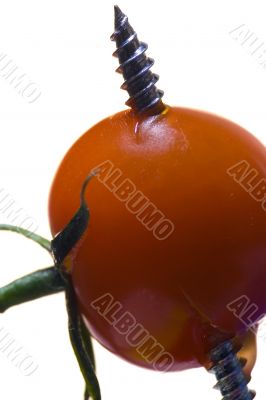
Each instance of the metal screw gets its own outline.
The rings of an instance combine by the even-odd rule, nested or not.
[[[151,72],[150,69],[154,63],[153,59],[147,57],[145,53],[148,47],[146,43],[139,41],[136,33],[128,22],[128,17],[122,12],[118,6],[115,6],[115,31],[110,39],[116,42],[117,50],[112,54],[116,57],[118,57],[120,65],[116,71],[122,74],[125,80],[121,88],[127,91],[130,96],[126,104],[136,112],[141,113],[148,111],[154,114],[158,114],[163,111],[165,107],[161,99],[163,95],[163,91],[157,89],[155,85],[159,78],[159,76]]]
[[[248,382],[243,372],[243,359],[242,362],[237,358],[236,352],[232,343],[229,339],[219,344],[212,349],[209,354],[211,360],[213,364],[212,368],[209,371],[214,373],[218,381],[215,388],[220,390],[224,400],[251,400],[255,397],[256,393],[254,391],[250,391],[247,386]]]

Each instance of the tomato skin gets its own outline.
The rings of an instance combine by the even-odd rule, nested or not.
[[[260,315],[266,312],[266,299],[264,295],[266,284],[266,244],[266,215],[260,203],[256,201],[227,173],[228,168],[245,159],[261,178],[266,177],[266,159],[264,146],[244,129],[233,123],[220,117],[200,111],[169,106],[165,114],[140,120],[129,110],[121,112],[100,122],[85,133],[69,150],[58,169],[51,190],[49,204],[49,215],[52,234],[58,233],[67,223],[79,206],[79,196],[81,185],[90,171],[107,160],[111,161],[114,170],[121,170],[121,175],[117,181],[109,184],[109,189],[95,177],[89,184],[86,197],[91,213],[90,223],[85,236],[72,255],[72,276],[80,307],[86,323],[95,338],[110,350],[131,362],[149,368],[154,368],[112,325],[91,306],[91,302],[108,292],[122,307],[119,313],[128,312],[175,358],[170,370],[179,370],[199,366],[205,356],[201,338],[201,317],[228,333],[239,334],[246,330],[246,326],[228,310],[227,304],[244,295],[259,307]],[[166,240],[159,240],[125,207],[125,202],[119,201],[110,188],[116,189],[125,179],[129,179],[174,225],[174,232]]]

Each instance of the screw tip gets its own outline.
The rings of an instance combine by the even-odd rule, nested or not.
[[[121,24],[121,23],[126,16],[121,10],[118,5],[116,5],[114,6],[115,22],[115,28],[118,28]]]

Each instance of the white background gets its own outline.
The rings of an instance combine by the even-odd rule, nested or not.
[[[82,133],[99,120],[124,108],[127,94],[119,89],[123,78],[114,72],[118,61],[111,57],[115,45],[108,39],[113,30],[113,3],[108,0],[95,1],[85,0],[23,0],[1,1],[0,32],[0,53],[4,52],[40,87],[42,94],[35,103],[30,104],[0,75],[0,129],[1,135],[0,186],[38,222],[38,233],[50,238],[47,210],[47,203],[50,185],[59,162],[69,147]],[[265,2],[232,0],[136,1],[120,0],[119,6],[127,13],[140,38],[149,44],[148,54],[157,61],[152,71],[161,74],[158,86],[165,91],[165,103],[209,110],[233,120],[266,142],[266,71],[239,41],[233,39],[228,33],[242,24],[246,24],[260,42],[266,41]],[[0,351],[0,368],[1,374],[0,397],[9,400],[20,398],[44,400],[49,399],[82,400],[83,382],[69,343],[63,293],[17,307],[0,316],[0,327],[4,326],[12,335],[38,362],[39,368],[32,376],[24,377]],[[197,398],[220,399],[219,393],[211,389],[215,379],[202,369],[178,373],[160,374],[137,368],[117,358],[96,344],[96,355],[103,400],[188,399]],[[1,253],[0,286],[22,275],[51,264],[49,257],[36,245],[11,233],[0,233]],[[259,339],[259,354],[250,387],[256,389],[258,400],[266,399],[266,342]],[[8,222],[5,217],[0,211],[0,222]]]

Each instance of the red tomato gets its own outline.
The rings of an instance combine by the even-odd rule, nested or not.
[[[240,334],[246,330],[245,322],[228,309],[228,304],[239,298],[243,298],[258,307],[256,318],[266,311],[266,244],[266,217],[263,200],[265,189],[263,182],[266,172],[265,148],[257,139],[237,125],[225,119],[204,112],[182,108],[169,107],[162,115],[140,119],[130,110],[121,112],[100,122],[89,130],[73,145],[64,158],[57,172],[51,190],[49,206],[50,223],[53,236],[63,229],[79,206],[79,196],[81,185],[90,171],[101,164],[103,169],[89,184],[86,195],[91,217],[85,236],[71,256],[71,263],[73,282],[84,319],[93,336],[105,347],[128,361],[147,368],[178,370],[199,366],[206,357],[202,339],[202,322],[207,321],[227,333]],[[239,184],[245,173],[247,178]]]

